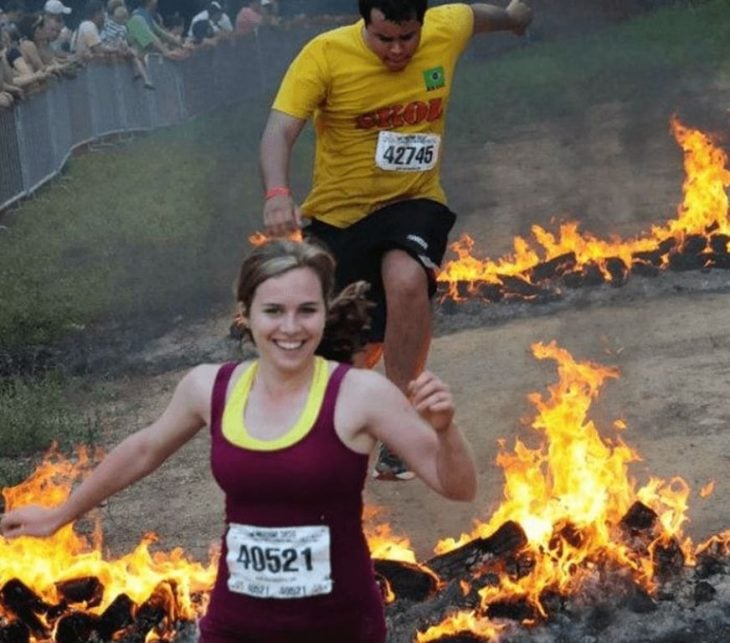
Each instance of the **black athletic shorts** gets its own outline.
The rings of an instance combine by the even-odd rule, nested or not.
[[[392,204],[375,211],[347,228],[339,228],[314,219],[304,230],[305,237],[317,239],[328,247],[336,258],[336,291],[353,282],[363,279],[370,284],[369,298],[377,305],[370,311],[372,318],[372,326],[369,339],[373,342],[382,342],[385,334],[386,308],[385,295],[381,274],[381,260],[384,253],[392,249],[401,249],[407,252],[423,267],[427,275],[430,298],[435,294],[437,272],[445,252],[449,233],[455,221],[455,215],[444,205],[429,199],[413,199]]]

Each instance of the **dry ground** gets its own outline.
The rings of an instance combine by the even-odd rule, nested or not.
[[[474,520],[488,518],[502,498],[502,473],[494,463],[497,440],[528,435],[522,419],[532,417],[528,392],[544,392],[557,378],[553,362],[536,362],[529,349],[533,342],[555,340],[578,359],[618,366],[621,378],[607,382],[592,412],[599,429],[608,434],[613,419],[624,418],[629,426],[624,438],[642,454],[643,461],[632,466],[632,474],[643,483],[651,476],[684,478],[692,487],[687,532],[698,540],[730,527],[730,401],[730,276],[693,277],[687,286],[658,287],[635,279],[622,289],[577,300],[577,305],[529,310],[497,320],[440,316],[428,366],[451,384],[457,401],[458,419],[474,448],[479,468],[479,494],[472,504],[457,504],[441,499],[418,483],[367,483],[366,502],[384,508],[383,519],[389,521],[396,533],[409,536],[420,559],[429,556],[436,541],[470,530]],[[605,104],[587,109],[580,122],[549,119],[524,129],[475,139],[471,149],[449,163],[444,181],[460,216],[453,237],[467,230],[477,241],[477,253],[497,257],[509,250],[514,235],[528,235],[532,223],[549,226],[552,218],[580,220],[583,228],[599,235],[634,235],[673,216],[681,199],[682,154],[668,131],[668,118],[680,106],[656,101],[640,112],[629,113],[622,104]],[[128,550],[148,530],[157,531],[165,549],[180,545],[198,559],[206,559],[209,546],[219,538],[222,528],[221,497],[208,473],[207,433],[203,432],[154,475],[111,500],[103,512],[107,545],[115,555]],[[115,401],[101,410],[105,428],[103,442],[111,445],[161,412],[182,372],[121,379],[111,385]],[[198,354],[206,361],[222,361],[235,355],[235,348],[226,338],[228,319],[223,317],[199,325],[182,325],[150,347],[142,358],[151,362],[181,351]],[[730,105],[730,87],[719,81],[685,97],[688,125],[728,133],[727,118],[718,104]],[[711,479],[717,483],[714,495],[702,500],[696,492]]]

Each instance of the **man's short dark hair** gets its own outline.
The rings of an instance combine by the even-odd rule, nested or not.
[[[359,0],[359,10],[362,17],[364,18],[366,25],[370,23],[372,10],[376,9],[382,12],[386,20],[397,23],[413,20],[423,23],[424,16],[428,5],[428,0]]]

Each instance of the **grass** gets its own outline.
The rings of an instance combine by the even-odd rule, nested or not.
[[[170,319],[182,314],[204,314],[213,304],[230,301],[231,286],[249,233],[259,227],[261,202],[256,153],[269,102],[268,97],[259,104],[230,109],[114,147],[106,146],[73,158],[61,177],[2,219],[7,228],[0,236],[0,375],[17,376],[63,364],[53,356],[36,369],[37,356],[64,339],[103,328],[147,330],[151,319]],[[450,110],[449,145],[468,144],[475,128],[486,126],[495,133],[549,114],[570,114],[585,109],[587,101],[635,100],[640,92],[654,91],[677,73],[726,73],[730,43],[729,0],[712,0],[695,9],[666,9],[582,38],[534,44],[487,61],[464,61],[458,73]],[[30,379],[10,379],[0,388],[1,434],[5,448],[20,454],[47,448],[49,439],[84,439],[90,421],[66,404],[69,383],[60,376],[46,374]],[[309,180],[313,142],[311,130],[306,130],[295,150],[292,181],[296,195],[303,196]]]
[[[80,410],[72,400],[79,394],[80,381],[67,379],[56,373],[50,372],[33,379],[17,378],[0,382],[0,407],[2,411],[2,426],[0,430],[3,444],[2,456],[0,460],[0,487],[12,486],[29,474],[33,465],[32,455],[47,450],[55,443],[62,450],[68,450],[77,444],[95,445],[99,436],[99,424],[94,414]]]

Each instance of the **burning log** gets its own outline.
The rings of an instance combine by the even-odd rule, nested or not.
[[[518,276],[502,275],[498,276],[503,285],[506,295],[517,295],[522,298],[530,299],[549,292],[538,286]]]
[[[5,584],[0,592],[3,603],[19,620],[26,625],[35,636],[42,638],[48,637],[48,632],[45,626],[41,621],[38,614],[46,613],[53,607],[46,603],[28,587],[18,579],[12,579]]]
[[[658,267],[662,265],[665,254],[667,254],[659,249],[651,251],[640,251],[632,253],[631,257],[634,262],[639,262],[653,266]]]
[[[439,579],[433,572],[425,567],[402,561],[390,560],[374,560],[375,571],[386,579],[389,587],[398,599],[405,599],[415,601],[423,601],[433,596],[438,589]]]
[[[521,526],[513,521],[507,521],[498,530],[488,537],[474,539],[462,546],[446,553],[438,555],[430,559],[426,564],[444,580],[450,580],[461,577],[497,557],[502,557],[515,552],[519,550],[527,544],[527,538]]]
[[[655,277],[659,275],[660,269],[651,263],[638,260],[634,260],[631,267],[631,273],[638,276],[647,277]]]
[[[525,599],[519,599],[510,601],[496,601],[489,604],[486,609],[486,615],[490,618],[505,618],[517,621],[533,620],[539,617],[537,610]]]
[[[657,523],[658,517],[656,512],[639,501],[635,501],[620,522],[620,526],[631,535],[636,535],[641,532],[648,532],[652,530]]]
[[[626,265],[623,260],[617,257],[611,257],[606,260],[606,267],[611,277],[611,283],[615,288],[625,284],[628,276],[628,270]]]
[[[602,284],[605,280],[604,275],[600,267],[597,263],[590,261],[581,270],[565,274],[562,280],[564,285],[569,288],[578,288],[584,286],[593,286]]]
[[[556,278],[574,270],[577,262],[577,260],[575,252],[568,252],[541,263],[528,270],[526,275],[531,282],[539,282]]]
[[[0,627],[0,643],[29,643],[30,639],[30,629],[23,623],[17,621],[5,626]]]
[[[123,593],[116,597],[103,613],[99,619],[98,628],[99,633],[103,639],[111,639],[116,632],[126,629],[134,623],[134,618],[133,613],[135,604],[127,594]]]
[[[62,617],[58,620],[55,636],[55,643],[86,643],[92,640],[95,640],[91,638],[97,633],[99,620],[98,616],[83,612],[73,612]]]
[[[55,585],[59,593],[67,602],[72,604],[85,603],[87,607],[93,607],[100,604],[102,600],[104,589],[97,577],[84,577],[60,582],[56,583]]]

